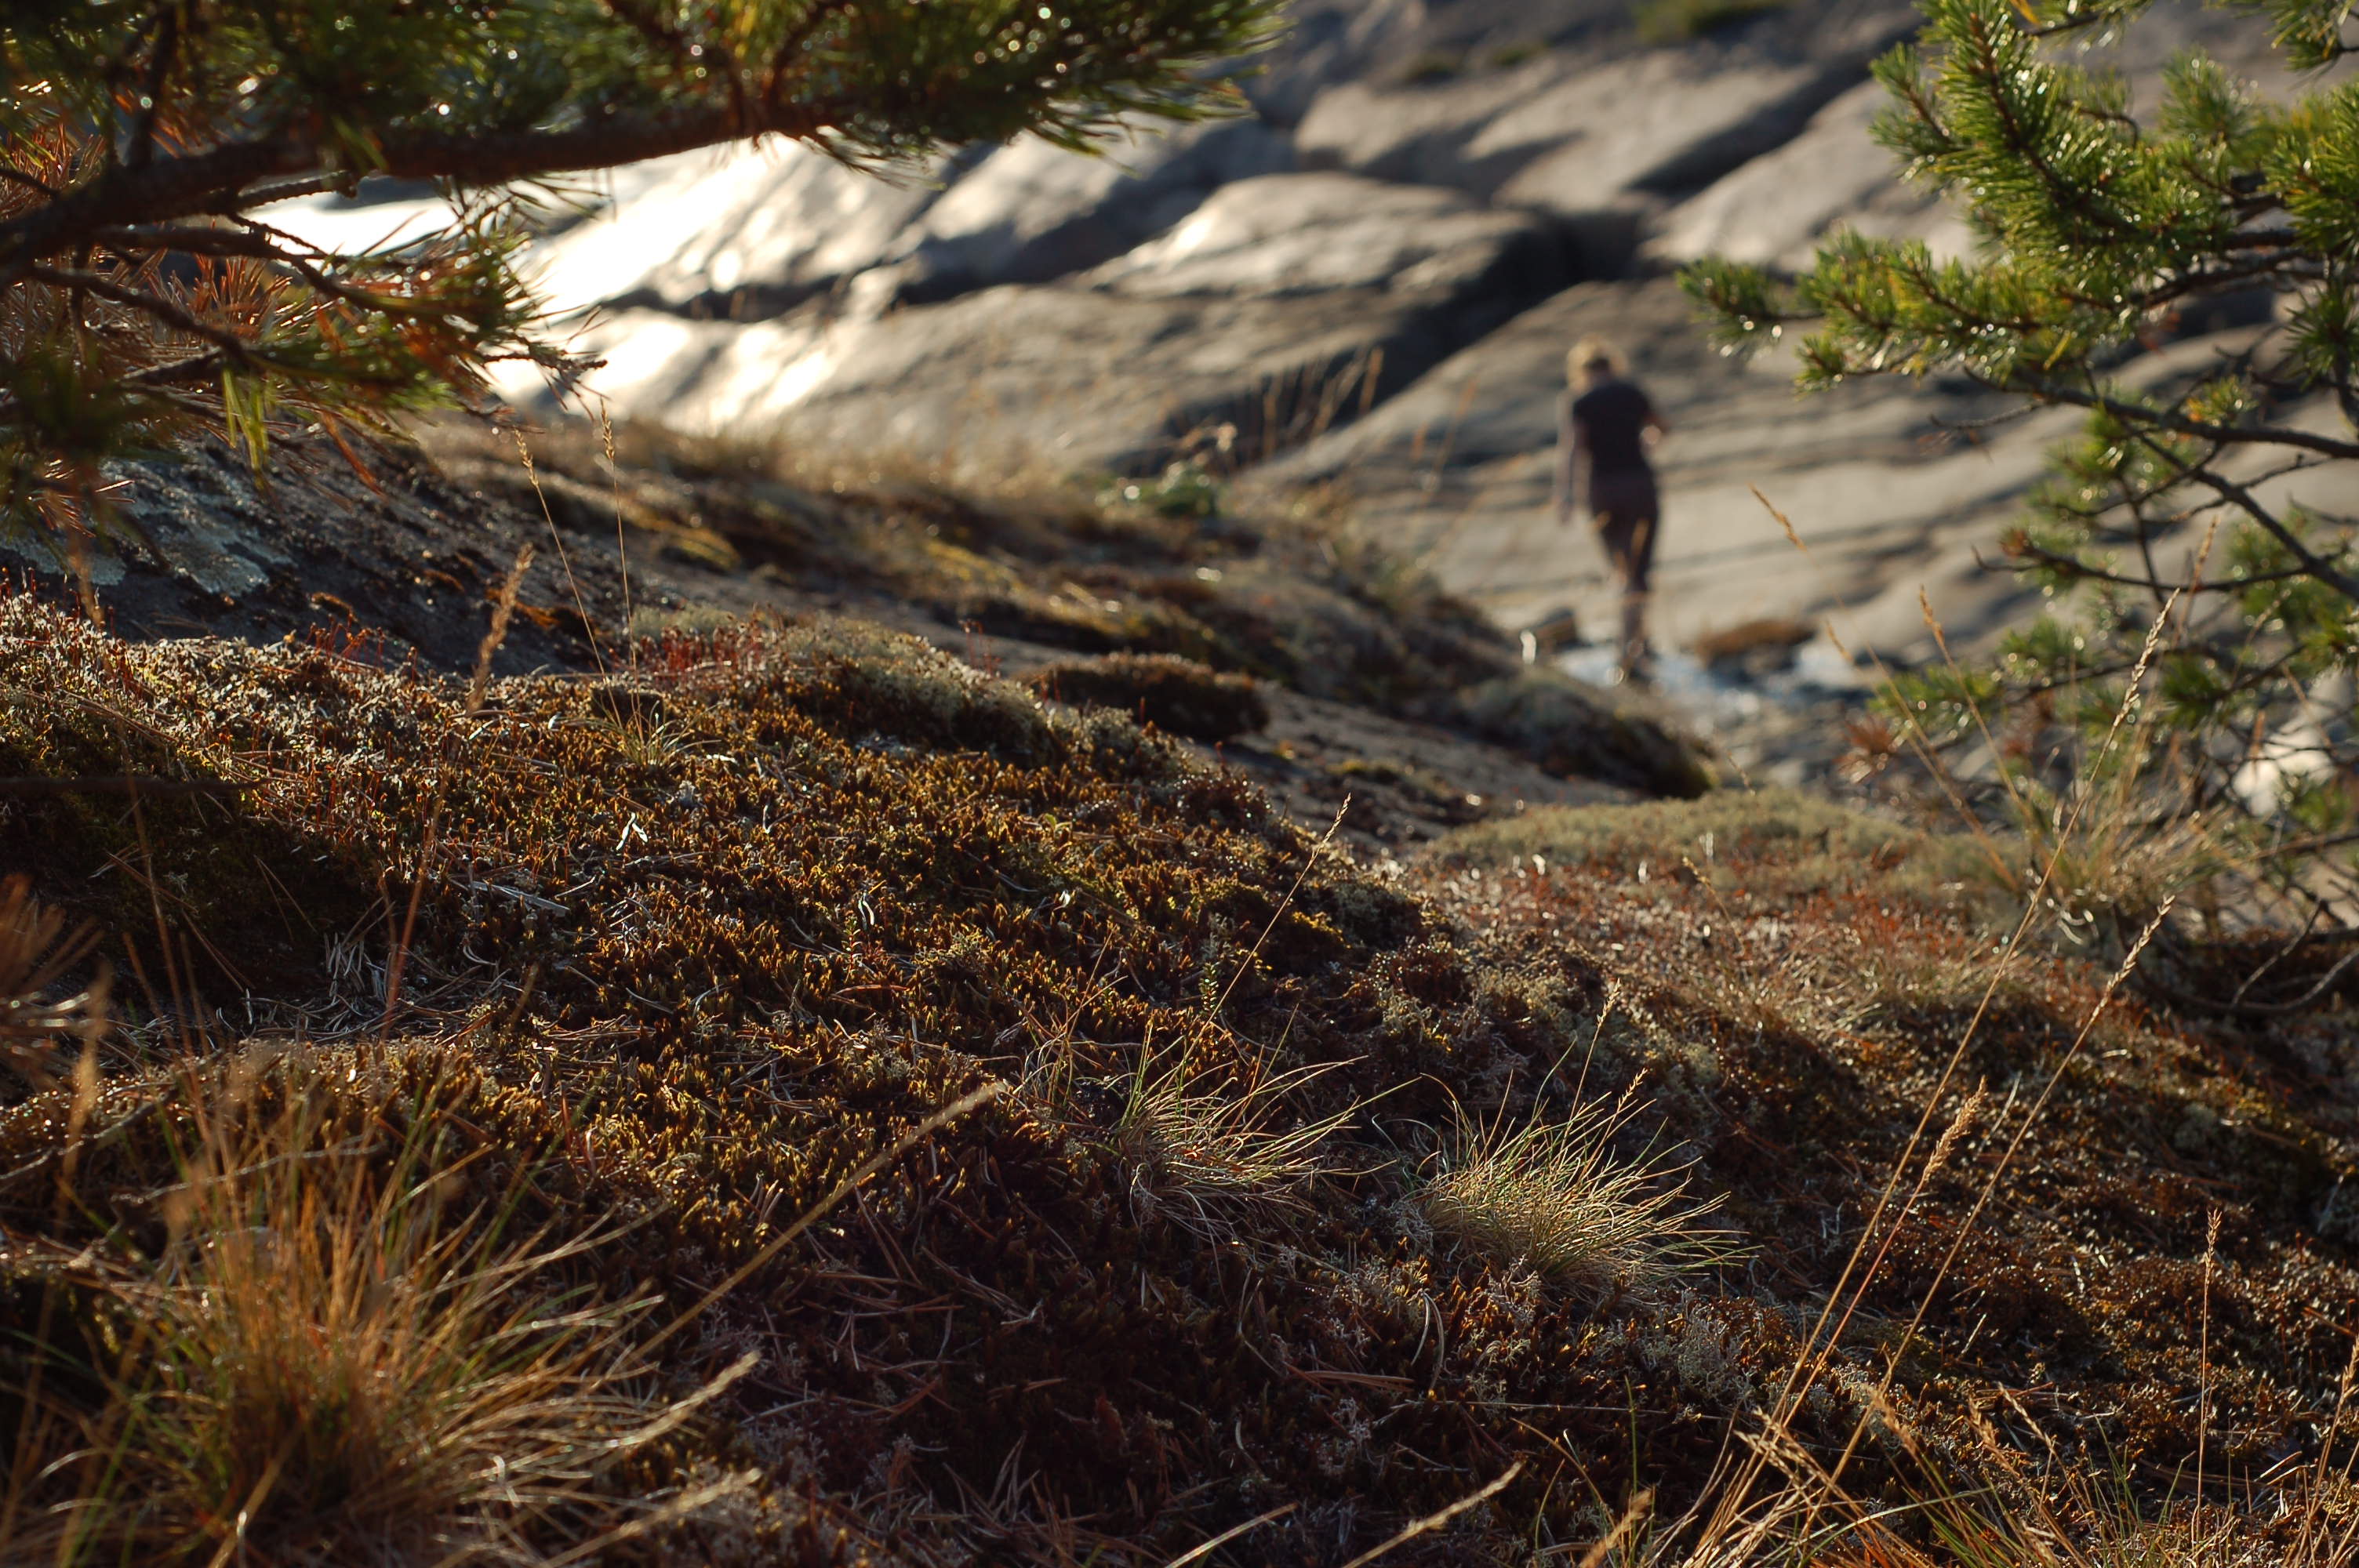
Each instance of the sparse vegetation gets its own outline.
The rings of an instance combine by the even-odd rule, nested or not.
[[[1405,85],[1418,86],[1435,85],[1454,80],[1464,73],[1466,63],[1463,55],[1440,51],[1427,51],[1415,57],[1401,69],[1400,79]]]
[[[1683,797],[1700,796],[1713,786],[1713,775],[1694,752],[1646,718],[1614,706],[1596,690],[1550,670],[1524,668],[1470,687],[1459,698],[1465,723],[1481,737],[1533,756],[1548,770],[1574,776],[1591,776],[1635,785],[1653,794]]]
[[[0,1391],[29,1420],[3,1556],[57,1561],[60,1530],[83,1530],[84,1559],[202,1514],[195,1551],[221,1550],[223,1498],[253,1493],[248,1550],[353,1559],[472,1542],[511,1560],[747,1563],[821,1554],[1060,1561],[1084,1516],[1102,1561],[1160,1565],[1237,1526],[1232,1562],[1354,1555],[1517,1469],[1491,1502],[1428,1533],[1452,1554],[1580,1558],[1647,1491],[1654,1509],[1618,1536],[1630,1561],[1973,1563],[1978,1560],[1886,1507],[1938,1471],[1955,1498],[2056,1498],[2055,1530],[2100,1552],[2036,1456],[2086,1442],[2122,1454],[2150,1518],[2194,1456],[2263,1500],[2218,1536],[2254,1554],[2325,1484],[2263,1473],[2277,1453],[2348,1451],[2332,1417],[2359,1277],[2336,1199],[2354,1110],[2259,1064],[2343,1047],[2290,1014],[2234,1045],[2134,1002],[2071,953],[2018,951],[1994,989],[1989,926],[1891,881],[1930,841],[1816,801],[1737,795],[1477,827],[1411,867],[1369,871],[1287,823],[1256,790],[1109,713],[1067,715],[912,641],[847,624],[675,630],[605,680],[388,673],[302,645],[128,644],[18,599],[0,624],[18,698],[0,711],[0,774],[149,778],[193,787],[139,800],[60,789],[0,795],[0,849],[33,881],[49,938],[91,915],[103,945],[17,1006],[70,1031],[96,957],[135,978],[118,1028],[0,1108],[0,1280],[20,1334],[0,1346]],[[1794,1455],[1803,1481],[1714,1473],[1719,1454]],[[977,1089],[997,1098],[910,1142],[913,1129]],[[2004,1397],[2044,1377],[2055,1394],[2017,1412]],[[281,1367],[275,1346],[336,1345]]]
[[[1333,775],[1352,784],[1364,781],[1372,784],[1389,784],[1419,797],[1437,809],[1463,807],[1465,795],[1430,770],[1388,759],[1353,757],[1330,769]]]
[[[1215,515],[1221,509],[1223,494],[1218,479],[1199,463],[1182,460],[1169,463],[1159,476],[1150,480],[1125,479],[1110,482],[1098,492],[1099,503],[1110,507],[1136,507],[1165,517],[1201,519]]]
[[[1888,894],[1960,912],[1997,911],[2013,892],[2014,869],[2027,852],[2013,839],[1993,840],[1955,829],[1921,830],[1800,790],[1716,791],[1693,800],[1660,800],[1621,806],[1542,808],[1457,828],[1435,843],[1429,852],[1443,863],[1501,871],[1551,868],[1614,879],[1696,880],[1712,887],[1743,886],[1763,895],[1818,891],[1870,877]]]
[[[1144,690],[1095,689],[1093,669],[1125,672],[1172,695],[1195,686],[1220,715],[1212,729],[1252,718],[1234,676],[1440,724],[1512,750],[1564,776],[1598,778],[1653,792],[1690,794],[1709,782],[1690,742],[1663,720],[1554,676],[1527,671],[1509,640],[1419,568],[1326,515],[1223,516],[1214,529],[1190,514],[1092,494],[1070,482],[1035,474],[979,494],[923,469],[851,466],[770,443],[721,443],[628,425],[612,433],[619,462],[610,470],[599,433],[570,427],[536,439],[530,474],[509,446],[465,427],[436,427],[428,443],[456,480],[555,514],[561,525],[611,539],[622,516],[646,551],[703,560],[721,550],[740,568],[789,575],[799,585],[877,609],[919,606],[946,625],[1115,660],[1060,662],[1066,700],[1101,700],[1133,713]],[[678,611],[642,616],[641,632],[693,633],[712,619]],[[1170,655],[1218,673],[1207,676],[1141,655]],[[1169,732],[1195,731],[1149,712]]]

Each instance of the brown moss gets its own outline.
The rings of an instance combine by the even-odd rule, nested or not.
[[[0,654],[32,700],[0,711],[0,743],[27,770],[125,764],[96,735],[136,736],[142,770],[242,784],[228,838],[260,860],[212,861],[218,814],[128,844],[0,803],[0,833],[61,894],[124,855],[156,885],[218,888],[168,916],[243,973],[303,946],[234,913],[307,865],[360,905],[318,901],[313,956],[255,985],[256,1030],[342,1039],[451,1088],[436,1130],[498,1190],[527,1170],[517,1223],[601,1239],[549,1282],[599,1293],[648,1281],[675,1311],[697,1300],[936,1108],[986,1083],[1004,1095],[901,1154],[663,1346],[662,1375],[686,1390],[751,1351],[756,1369],[627,1478],[646,1494],[742,1466],[759,1475],[746,1499],[634,1546],[649,1561],[948,1561],[966,1556],[1160,1563],[1284,1501],[1299,1508],[1239,1559],[1346,1558],[1527,1458],[1529,1472],[1446,1549],[1495,1557],[1595,1535],[1583,1509],[1643,1485],[1691,1498],[1738,1420],[1783,1376],[1972,1008],[1954,1006],[1988,937],[1933,900],[1889,895],[1871,862],[1770,834],[1721,851],[1706,881],[1460,859],[1384,879],[1310,841],[1260,795],[1112,714],[1062,715],[907,640],[842,625],[671,639],[625,678],[506,680],[472,719],[454,682],[206,642],[135,648],[21,603],[0,609]],[[2012,1395],[2030,1412],[2021,1443],[2119,1442],[2136,1464],[2172,1465],[2189,1436],[2187,1346],[2157,1320],[2201,1260],[2206,1210],[2226,1216],[2213,1286],[2219,1451],[2256,1456],[2306,1441],[2359,1311],[2348,1233],[2321,1221],[2344,1156],[2321,1113],[2167,1019],[2132,1012],[2073,1075],[1927,1312],[1893,1407],[1942,1442]],[[1745,1268],[1592,1303],[1431,1235],[1408,1199],[1456,1111],[1511,1125],[1559,1114],[1582,1096],[1636,1087],[1630,1143],[1680,1153],[1758,1249]],[[70,1102],[52,1093],[0,1108],[0,1217],[9,1233],[133,1265],[157,1250],[184,1105],[142,1040],[237,1049],[245,1011],[176,1018],[161,988],[114,1051],[60,1206]],[[1325,1065],[1288,1090],[1280,1126],[1346,1117],[1300,1204],[1245,1206],[1212,1238],[1140,1203],[1113,1127],[1149,1052],[1215,1087]],[[1841,1359],[1849,1385],[1873,1382],[1998,1155],[1990,1133],[1966,1138],[1905,1227]],[[2012,979],[1990,1064],[2036,1095],[2104,977],[2046,956]],[[1859,1406],[1830,1394],[1799,1424],[1801,1437],[1839,1449]],[[418,914],[390,1020],[383,979],[414,895]],[[1770,874],[1788,849],[1833,866],[1818,882]],[[0,1275],[21,1305],[46,1288],[10,1261]]]
[[[1596,690],[1551,671],[1527,670],[1494,678],[1463,690],[1456,701],[1464,724],[1479,737],[1529,755],[1545,769],[1563,776],[1590,777],[1627,784],[1652,795],[1688,799],[1712,789],[1713,775],[1693,749],[1658,721],[1613,703]]]
[[[1078,706],[1108,708],[1169,732],[1208,742],[1223,741],[1267,724],[1268,708],[1251,678],[1219,673],[1192,660],[1171,655],[1130,654],[1049,665],[1034,673],[1027,684],[1039,696]]]

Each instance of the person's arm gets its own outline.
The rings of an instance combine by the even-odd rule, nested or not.
[[[1572,399],[1567,395],[1559,399],[1559,425],[1553,492],[1553,510],[1560,525],[1571,523],[1575,503],[1575,463],[1580,443],[1579,424],[1572,413]]]
[[[1646,410],[1642,422],[1642,439],[1650,450],[1668,436],[1671,428],[1668,421],[1648,398],[1646,404]]]

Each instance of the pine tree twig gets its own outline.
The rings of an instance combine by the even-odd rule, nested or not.
[[[2010,555],[2082,579],[2145,591],[2158,589],[2167,591],[2234,594],[2256,586],[2310,577],[2309,569],[2301,567],[2202,582],[2175,580],[2158,574],[2147,577],[2136,577],[2099,568],[2045,548],[2026,538],[2011,541],[2006,547]],[[1994,572],[2008,569],[2006,566],[1984,560],[1977,550],[1975,557],[1978,568]]]
[[[2359,460],[2359,442],[2346,441],[2288,427],[2231,427],[2135,404],[2100,393],[2088,392],[2051,382],[2035,381],[2015,389],[1985,382],[1996,390],[2018,390],[2040,399],[2103,412],[2134,425],[2143,424],[2171,432],[2229,445],[2277,445],[2316,453],[2342,460]]]
[[[2355,602],[2359,602],[2359,581],[2312,550],[2245,486],[2217,472],[2209,461],[2190,465],[2143,433],[2137,438],[2158,459],[2180,471],[2185,480],[2213,491],[2271,535],[2304,569],[2307,575]]]
[[[80,289],[149,316],[172,330],[210,343],[231,359],[243,363],[257,358],[249,341],[238,334],[207,324],[162,297],[123,286],[98,273],[35,265],[27,269],[29,276],[53,287]]]
[[[132,169],[146,168],[153,159],[157,122],[163,106],[167,81],[177,56],[180,29],[180,11],[178,5],[166,5],[157,23],[157,34],[138,109],[124,157],[124,166]]]

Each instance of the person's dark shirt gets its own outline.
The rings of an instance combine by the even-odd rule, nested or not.
[[[1651,472],[1642,433],[1656,413],[1644,392],[1631,381],[1606,380],[1568,403],[1567,423],[1579,428],[1581,449],[1587,454],[1593,472]]]

